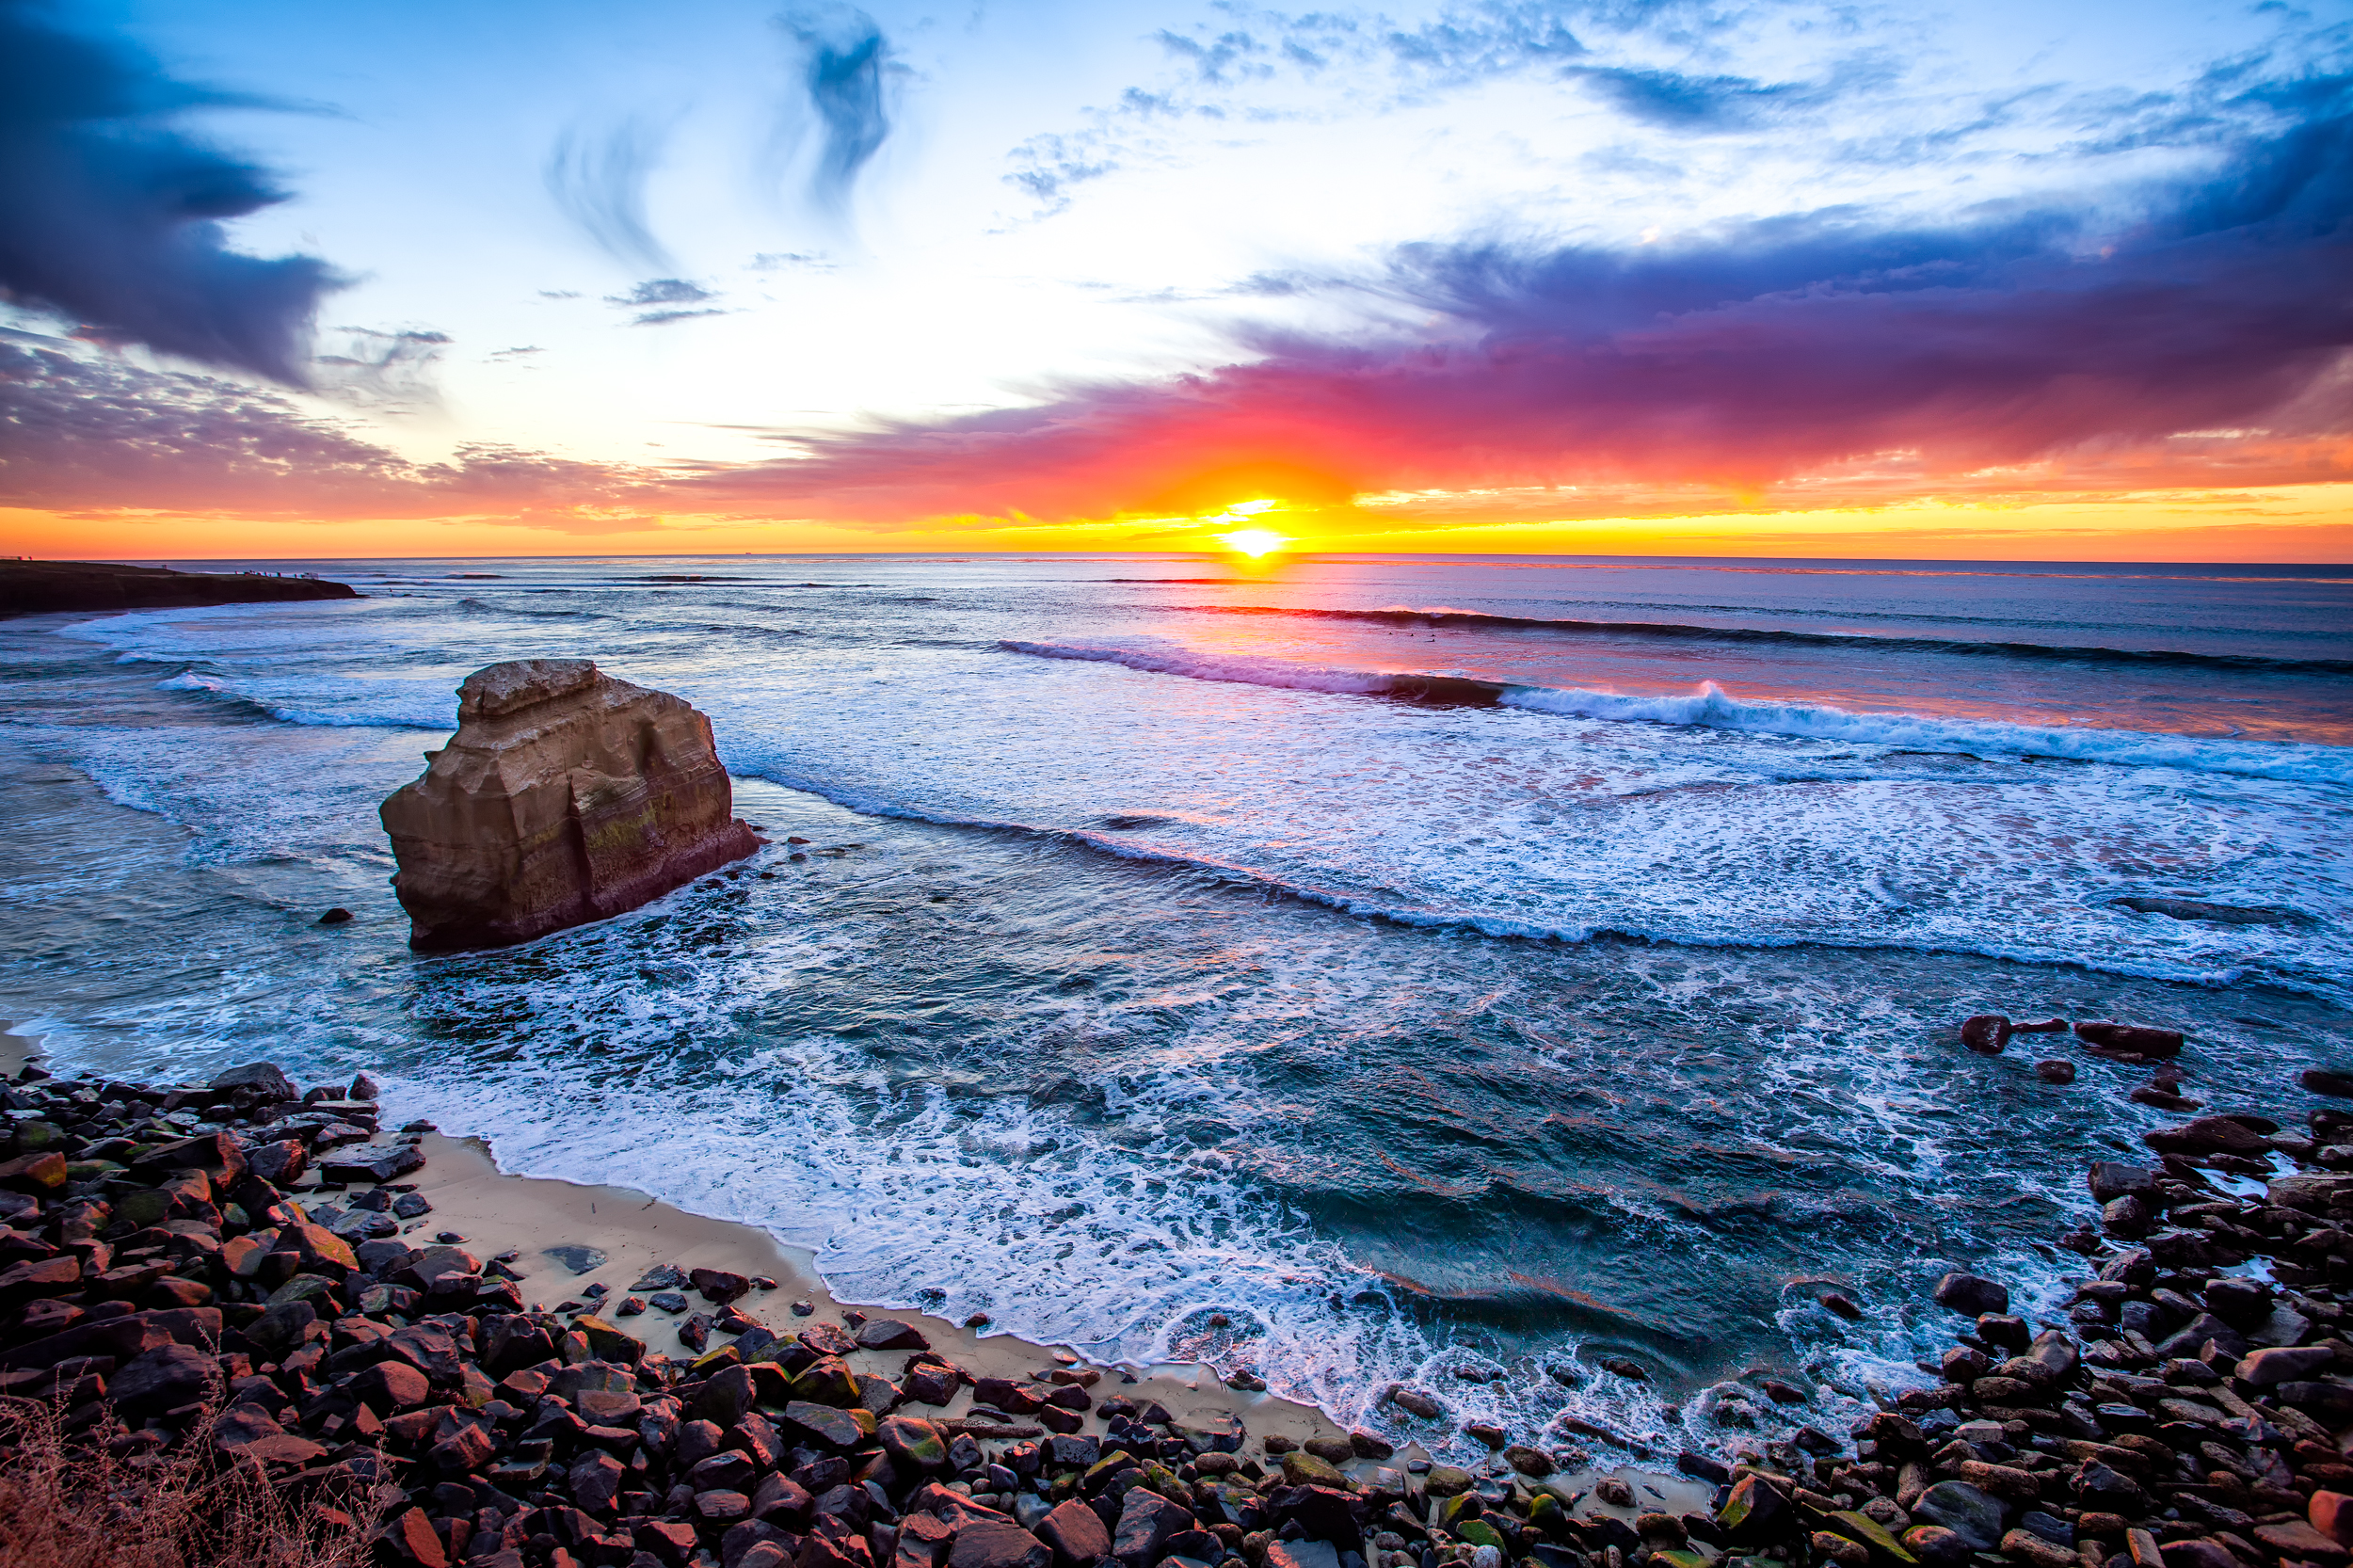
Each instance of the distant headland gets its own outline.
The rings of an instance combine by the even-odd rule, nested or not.
[[[309,577],[279,576],[248,572],[184,572],[164,568],[102,563],[0,559],[0,616],[62,612],[144,609],[254,602],[300,601],[361,597],[348,584]]]

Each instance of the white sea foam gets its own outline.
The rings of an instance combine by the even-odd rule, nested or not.
[[[2041,727],[1743,699],[1732,696],[1711,680],[1686,693],[1632,694],[1605,690],[1499,685],[1497,700],[1503,705],[1560,716],[1712,728],[1871,746],[1997,758],[2034,756],[2137,767],[2156,767],[2313,783],[2353,784],[2353,748],[2233,741],[2090,727]],[[1378,696],[1410,688],[1413,673],[1325,669],[1274,658],[1240,656],[1152,645],[1051,644],[1008,640],[1007,650],[1042,657],[1114,664],[1145,672],[1287,689]]]
[[[1700,727],[1908,750],[1951,752],[1989,758],[2034,756],[2137,767],[2167,768],[2311,783],[2353,784],[2353,748],[2239,742],[2088,727],[2054,728],[1952,719],[1897,712],[1861,712],[1822,706],[1749,701],[1731,696],[1711,680],[1687,694],[1667,696],[1513,686],[1500,699],[1505,705],[1566,716]]]
[[[1364,695],[1381,695],[1393,689],[1394,678],[1382,673],[1312,668],[1282,660],[1204,653],[1174,648],[1143,648],[1006,640],[1002,645],[1007,650],[1046,658],[1113,664],[1146,672],[1173,674],[1199,680],[1251,684],[1281,689]]]

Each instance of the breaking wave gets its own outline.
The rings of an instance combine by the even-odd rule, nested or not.
[[[1606,690],[1520,686],[1444,674],[1336,670],[1270,659],[1196,653],[1180,649],[1008,641],[1000,644],[1005,650],[1040,657],[1114,664],[1145,672],[1289,689],[1460,705],[1500,706],[1563,717],[1705,728],[1900,750],[1952,753],[1985,758],[2038,757],[2133,767],[2156,767],[2307,783],[2353,783],[2353,749],[2308,744],[2216,740],[2173,734],[2089,727],[2043,727],[1746,699],[1731,695],[1711,680],[1681,694],[1629,694]]]

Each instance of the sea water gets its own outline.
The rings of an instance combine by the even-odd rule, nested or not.
[[[1400,1380],[1556,1447],[1564,1415],[1657,1448],[1841,1415],[1906,1382],[1943,1329],[1923,1288],[1949,1266],[1995,1272],[2047,1309],[2074,1260],[2048,1240],[2089,1208],[2081,1171],[2166,1118],[2123,1097],[2146,1076],[2035,1035],[1987,1060],[1957,1045],[1967,1013],[2121,1018],[2185,1029],[2188,1092],[2215,1106],[2301,1113],[2297,1069],[2348,1054],[2353,579],[2316,568],[1352,557],[1270,564],[1129,556],[711,558],[306,564],[361,588],[360,600],[14,619],[0,628],[0,1015],[42,1034],[65,1068],[193,1076],[266,1054],[309,1080],[371,1071],[405,1114],[488,1138],[507,1170],[631,1186],[808,1244],[843,1298],[967,1315],[1112,1361],[1204,1361],[1400,1436],[1442,1434],[1377,1398]],[[773,840],[757,857],[624,918],[493,954],[412,955],[375,808],[447,735],[459,680],[485,663],[584,656],[710,713],[744,814]],[[1816,1404],[1778,1414],[1739,1383],[1769,1370],[1821,1388]],[[2075,1059],[2073,1086],[2042,1083],[2037,1055]],[[2183,920],[2129,902],[2186,899],[2216,912]],[[1851,1322],[1818,1304],[1833,1287],[1865,1307]]]

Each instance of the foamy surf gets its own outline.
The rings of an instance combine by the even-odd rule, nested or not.
[[[1505,706],[1565,717],[1714,728],[1810,741],[1831,741],[1895,750],[1943,752],[1984,758],[2041,757],[2136,767],[2158,767],[2309,783],[2353,784],[2353,748],[2212,740],[2190,736],[2080,727],[2058,728],[1979,722],[1904,712],[1856,712],[1826,706],[1757,701],[1733,696],[1712,679],[1683,694],[1633,694],[1606,690],[1519,686],[1448,673],[1351,671],[1302,665],[1276,659],[1204,653],[1185,649],[1006,641],[1006,650],[1039,657],[1113,664],[1144,672],[1294,690]]]

